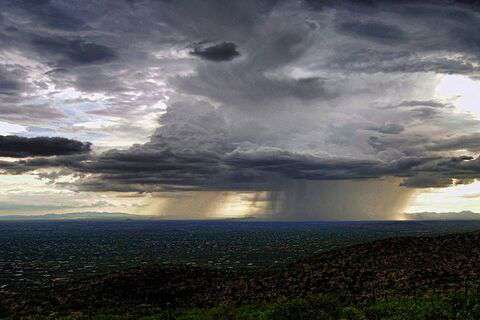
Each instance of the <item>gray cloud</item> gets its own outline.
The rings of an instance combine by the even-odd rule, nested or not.
[[[388,123],[381,126],[369,128],[369,130],[376,131],[380,133],[389,134],[397,134],[402,132],[403,130],[404,132],[404,127],[401,125],[392,123]]]
[[[475,134],[465,135],[454,137],[448,138],[434,142],[433,144],[427,147],[429,150],[436,151],[446,151],[463,150],[467,150],[471,152],[476,152],[480,151],[480,133],[473,133]]]
[[[19,68],[12,67],[6,66],[0,66],[0,97],[6,98],[4,97],[10,98],[14,97],[20,94],[25,88],[22,82],[26,75],[24,71]]]
[[[43,38],[39,37],[34,39],[31,43],[42,53],[47,53],[52,57],[57,57],[57,62],[59,66],[72,65],[94,64],[110,62],[116,58],[114,50],[104,45],[97,44],[83,40],[68,40],[60,38],[55,39],[51,38]]]
[[[413,188],[440,188],[447,187],[452,185],[452,178],[443,176],[431,174],[422,174],[411,177],[404,180],[401,184],[403,186]]]
[[[68,10],[73,8],[62,8],[62,6],[54,5],[55,1],[47,0],[41,0],[37,1],[33,0],[20,0],[12,2],[15,4],[31,17],[34,17],[36,21],[50,28],[62,30],[78,30],[84,26],[84,22],[77,16],[68,12]]]
[[[195,45],[193,51],[190,52],[191,55],[197,56],[207,60],[215,61],[219,62],[220,61],[227,61],[231,60],[240,55],[235,44],[231,42],[224,42],[209,46],[205,46],[201,44]]]
[[[61,111],[56,108],[49,106],[45,104],[33,105],[26,105],[11,103],[7,103],[3,104],[0,104],[0,119],[15,123],[29,125],[48,122],[52,123],[52,122],[60,119],[65,118],[65,114]]]
[[[415,100],[411,101],[404,101],[393,107],[421,107],[442,108],[452,108],[452,105],[433,100]]]
[[[341,23],[338,27],[339,31],[354,36],[364,37],[364,38],[380,43],[385,44],[389,44],[394,45],[394,44],[406,42],[408,38],[407,34],[399,28],[395,26],[377,22],[347,22]]]
[[[23,158],[28,157],[43,156],[66,155],[81,153],[85,153],[90,151],[90,144],[74,140],[56,137],[42,137],[28,138],[10,135],[12,136],[0,136],[0,157],[6,157]]]
[[[12,79],[2,74],[0,74],[0,94],[7,95],[15,94],[15,93],[19,91],[21,86],[19,82],[18,82],[14,79]]]
[[[3,171],[13,173],[34,172],[52,180],[64,174],[73,174],[77,181],[56,185],[77,190],[102,191],[165,192],[231,190],[266,191],[277,210],[292,214],[307,197],[312,204],[304,210],[336,211],[313,200],[334,197],[327,191],[314,191],[332,181],[382,181],[393,177],[399,189],[409,195],[407,188],[444,187],[456,182],[467,183],[479,175],[477,155],[480,121],[458,109],[454,101],[443,101],[434,95],[439,75],[460,75],[474,79],[479,73],[480,56],[475,25],[480,25],[478,13],[466,5],[439,2],[417,3],[344,1],[327,3],[276,1],[81,1],[52,1],[23,1],[21,6],[6,5],[2,13],[0,36],[5,43],[1,51],[0,86],[0,120],[25,127],[29,136],[49,132],[93,142],[103,152],[30,159],[0,163]],[[337,193],[351,192],[351,187],[335,182]],[[44,167],[59,170],[46,177]],[[362,212],[364,216],[372,208],[384,208],[378,203]]]

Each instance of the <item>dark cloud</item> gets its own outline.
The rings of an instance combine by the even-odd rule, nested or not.
[[[102,73],[100,70],[96,72],[86,72],[77,74],[75,79],[72,83],[74,84],[76,88],[84,92],[108,92],[110,93],[126,91],[127,87],[123,83],[119,82],[117,78],[112,77],[111,75]]]
[[[417,175],[413,177],[410,177],[404,180],[401,184],[403,186],[413,188],[441,188],[448,187],[452,185],[452,178],[443,176],[431,174],[420,174],[422,175]]]
[[[174,83],[180,88],[194,94],[202,94],[226,103],[228,108],[228,101],[245,106],[245,108],[262,110],[255,104],[262,103],[264,111],[269,111],[269,107],[273,101],[288,98],[294,98],[307,100],[311,100],[322,97],[326,99],[330,99],[334,97],[334,93],[327,90],[322,79],[318,78],[294,79],[277,79],[268,77],[263,74],[254,74],[248,73],[248,67],[242,66],[238,66],[238,73],[226,73],[220,70],[205,69],[195,76],[177,78]],[[272,106],[279,111],[283,108],[292,108],[292,105],[278,105]]]
[[[394,52],[384,51],[368,48],[356,48],[352,50],[339,51],[336,55],[329,57],[327,65],[322,65],[322,67],[327,67],[334,70],[344,69],[348,69],[354,72],[361,73],[375,74],[381,72],[394,74],[428,72],[443,74],[458,74],[469,75],[476,74],[480,69],[476,63],[467,59],[460,59],[457,57],[439,57],[432,55],[424,59],[418,59],[416,54],[425,54],[418,48],[405,47],[405,51],[399,50]],[[451,49],[446,43],[436,50],[446,50]]]
[[[71,175],[73,174],[78,176],[82,175],[81,169],[85,162],[93,159],[91,154],[86,152],[69,155],[61,155],[44,157],[40,156],[36,157],[31,157],[15,161],[0,161],[0,169],[5,173],[17,175],[34,171],[38,169],[51,168],[61,169],[60,171],[52,175],[48,176],[48,179],[55,179],[67,175]],[[39,177],[47,177],[41,173]]]
[[[353,36],[365,38],[379,43],[392,45],[408,41],[408,36],[403,30],[398,27],[378,22],[348,22],[346,23],[341,23],[338,27],[339,31]]]
[[[244,152],[235,151],[223,157],[219,154],[208,152],[193,154],[187,151],[183,153],[169,151],[162,148],[147,150],[110,151],[102,156],[41,158],[16,162],[1,163],[2,170],[13,173],[21,173],[43,168],[67,168],[76,172],[94,174],[94,176],[82,181],[76,188],[93,191],[151,192],[173,190],[271,190],[281,187],[288,179],[311,180],[351,180],[376,179],[388,176],[406,177],[401,185],[410,188],[421,188],[444,187],[457,183],[470,183],[472,177],[480,176],[480,168],[477,164],[478,160],[467,157],[459,158],[405,158],[390,162],[344,159],[329,159],[290,153],[279,150],[260,150]]]
[[[47,53],[52,57],[56,57],[58,65],[80,65],[106,63],[112,61],[117,57],[114,50],[106,46],[97,44],[83,40],[68,40],[60,38],[44,38],[40,37],[35,39],[31,42],[37,50],[42,53]]]
[[[450,108],[454,107],[450,104],[446,104],[435,100],[414,100],[412,101],[404,101],[396,106],[394,107],[421,107],[442,108]]]
[[[229,144],[217,134],[200,141],[198,135],[203,129],[189,126],[181,128],[182,135],[166,136],[173,131],[167,130],[157,132],[154,139],[145,145],[138,145],[126,150],[111,150],[101,155],[73,155],[31,159],[14,162],[2,162],[0,166],[4,172],[15,174],[32,171],[43,168],[62,168],[69,169],[63,174],[90,174],[73,185],[62,184],[77,190],[131,192],[154,192],[200,190],[284,190],[290,179],[299,180],[317,180],[321,181],[378,179],[384,177],[392,176],[404,178],[401,186],[409,188],[438,188],[463,183],[471,183],[475,177],[480,177],[480,169],[479,160],[471,157],[405,157],[394,161],[360,160],[344,158],[324,158],[313,155],[289,152],[276,148],[255,148],[241,149]],[[16,144],[18,149],[2,152],[2,155],[19,157],[38,155],[68,154],[88,151],[89,145],[74,142],[71,148],[53,151],[42,147],[41,151],[35,152],[29,149],[29,144]],[[203,145],[202,151],[194,145]]]
[[[210,98],[221,102],[227,108],[237,109],[242,108],[257,113],[269,113],[274,109],[278,112],[296,108],[296,104],[284,102],[288,99],[297,99],[309,101],[321,98],[330,99],[336,95],[332,90],[327,90],[324,77],[293,77],[283,74],[277,74],[279,69],[301,58],[311,46],[310,38],[312,31],[305,23],[291,28],[271,29],[269,33],[261,36],[254,47],[246,46],[247,55],[235,63],[223,64],[206,64],[198,66],[194,74],[184,77],[174,78],[172,84],[178,87],[182,92]],[[280,17],[275,17],[275,21],[269,23],[276,24],[281,24],[286,22]]]
[[[337,158],[327,159],[305,154],[298,154],[273,148],[259,148],[255,150],[237,150],[229,154],[225,160],[237,169],[252,169],[260,172],[274,174],[280,174],[289,178],[319,180],[352,179],[374,177],[380,177],[382,163],[378,161],[347,159]]]
[[[26,75],[25,71],[18,68],[6,65],[0,65],[0,100],[2,97],[2,95],[7,96],[16,96],[20,94],[26,87],[24,83]]]
[[[304,1],[308,8],[315,10],[322,10],[330,8],[336,8],[346,6],[350,6],[355,5],[359,9],[377,7],[377,5],[387,1],[383,1],[381,2],[377,0],[354,0],[356,1],[350,0],[341,1],[327,0],[304,0]]]
[[[479,158],[474,158],[470,156],[460,156],[462,157],[439,158],[426,162],[414,167],[410,173],[408,178],[403,181],[402,185],[411,188],[441,188],[461,184],[468,184],[474,182],[474,179],[479,178],[480,176]]]
[[[199,44],[200,45],[195,45],[194,50],[189,53],[192,55],[197,56],[207,60],[219,62],[222,61],[229,61],[240,55],[240,54],[237,50],[236,44],[229,42],[223,42],[218,44],[210,46],[206,46]]]
[[[106,46],[88,42],[82,41],[74,41],[68,43],[68,48],[65,52],[68,58],[72,61],[79,64],[101,63],[105,62],[109,62],[115,59],[116,55],[114,51],[110,48]]]
[[[12,136],[0,136],[0,156],[5,157],[22,158],[29,157],[44,156],[67,155],[82,153],[90,152],[90,145],[91,144],[69,139],[56,137],[41,137],[29,138],[16,136],[10,135]]]
[[[19,82],[13,79],[9,78],[4,75],[0,74],[0,94],[8,95],[15,94],[20,90],[21,86]]]
[[[54,29],[73,31],[78,30],[85,26],[85,22],[76,15],[69,13],[67,8],[63,7],[54,1],[46,0],[18,0],[13,3],[18,6],[40,23],[45,26]]]
[[[471,152],[475,152],[475,153],[480,151],[480,133],[474,133],[474,134],[458,136],[459,137],[452,137],[437,141],[428,146],[427,149],[433,151],[450,151],[463,150],[467,150]]]

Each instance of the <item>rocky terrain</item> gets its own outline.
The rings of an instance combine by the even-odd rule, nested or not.
[[[288,265],[280,269],[265,269],[255,272],[225,271],[181,265],[168,267],[157,265],[150,265],[70,283],[63,283],[41,292],[13,292],[4,289],[1,294],[2,309],[15,314],[46,313],[54,311],[65,313],[106,308],[122,308],[139,310],[143,308],[176,308],[207,307],[222,304],[234,305],[274,301],[279,299],[306,296],[310,294],[330,293],[354,301],[362,301],[397,296],[425,295],[455,291],[476,291],[480,278],[480,232],[446,235],[434,237],[406,237],[386,239],[326,252]]]

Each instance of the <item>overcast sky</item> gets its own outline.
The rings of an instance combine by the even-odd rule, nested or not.
[[[29,214],[82,211],[113,211],[181,218],[215,218],[257,215],[282,219],[403,219],[405,212],[432,212],[480,211],[480,184],[476,181],[480,173],[480,6],[473,1],[401,1],[147,0],[3,0],[0,5],[0,165],[0,214]]]

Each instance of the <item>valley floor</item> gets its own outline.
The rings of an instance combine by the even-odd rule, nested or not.
[[[247,269],[222,269],[178,263],[169,265],[150,263],[109,273],[64,281],[41,287],[6,287],[0,289],[0,319],[140,319],[227,320],[272,319],[276,320],[289,319],[363,319],[367,320],[392,319],[480,319],[480,232],[473,232],[426,236],[397,237],[366,242],[318,253],[281,266]]]

